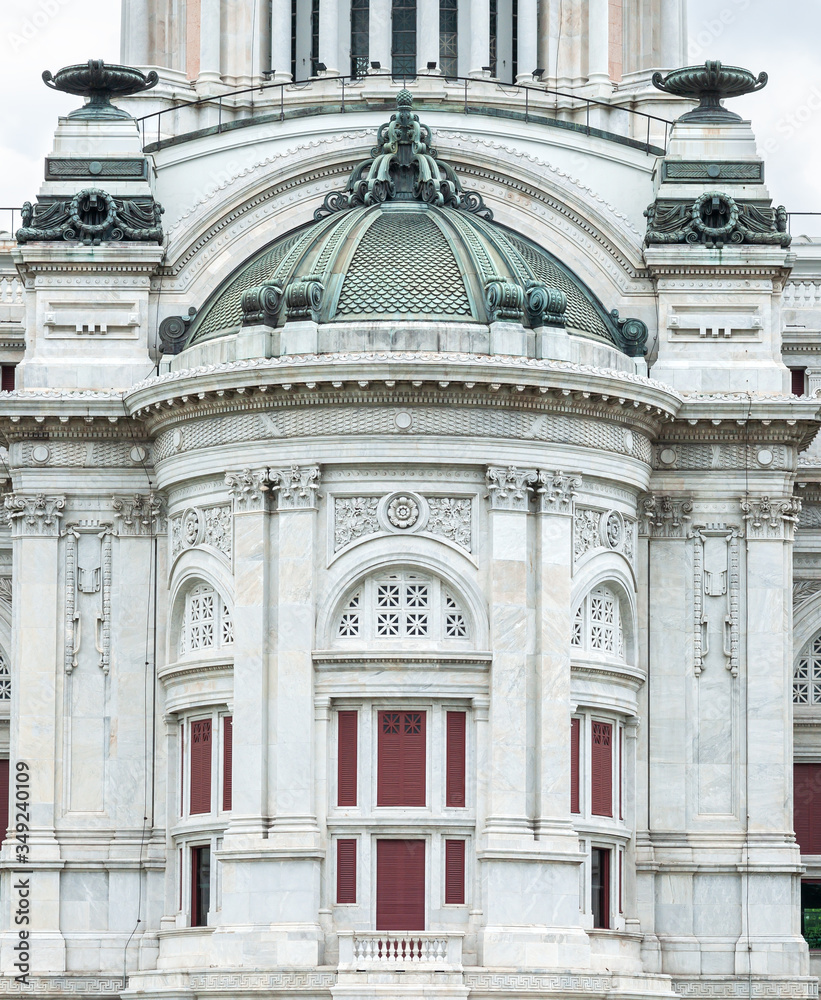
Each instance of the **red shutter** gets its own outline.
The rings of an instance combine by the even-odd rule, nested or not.
[[[821,817],[818,813],[821,809],[821,764],[794,764],[794,824],[796,838],[802,855],[821,855]]]
[[[4,364],[0,375],[0,390],[5,391],[15,391],[15,373],[16,365]]]
[[[465,840],[446,840],[445,845],[445,904],[464,904],[465,900]]]
[[[623,728],[620,726],[618,731],[619,735],[618,776],[619,798],[619,819],[623,820],[624,816],[623,811],[623,776],[624,772],[623,763]]]
[[[222,807],[224,811],[231,811],[232,805],[232,717],[227,715],[224,719],[223,734],[223,802]]]
[[[356,710],[338,712],[338,772],[337,776],[338,806],[357,806],[357,754],[358,714]]]
[[[593,815],[612,816],[612,725],[607,723],[593,721],[592,727],[591,770],[592,800],[592,811]]]
[[[211,719],[191,722],[191,737],[190,753],[191,759],[191,777],[190,810],[191,815],[211,812],[212,735]]]
[[[337,839],[337,890],[336,903],[341,904],[349,904],[356,903],[356,839]]]
[[[623,913],[623,862],[624,852],[619,850],[619,868],[618,872],[619,884],[619,914]]]
[[[379,712],[378,722],[377,806],[424,806],[426,802],[425,749],[426,712]]]
[[[0,759],[0,845],[5,840],[9,823],[9,804],[10,790],[9,783],[10,769],[9,758],[4,759]]]
[[[447,712],[446,759],[446,807],[465,807],[466,716],[466,712]]]
[[[580,813],[580,763],[579,759],[580,743],[580,718],[571,718],[570,746],[571,754],[571,788],[570,792],[571,802],[570,808],[572,813]]]
[[[411,931],[425,929],[425,842],[421,840],[377,840],[377,885],[376,930]]]
[[[791,368],[791,391],[793,395],[800,396],[804,395],[805,391],[805,378],[806,368]]]
[[[180,817],[184,812],[184,799],[185,777],[185,725],[181,723],[180,728],[180,786],[179,805]]]

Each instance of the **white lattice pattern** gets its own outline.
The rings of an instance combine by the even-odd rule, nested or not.
[[[574,615],[571,642],[573,646],[593,652],[624,659],[625,653],[624,636],[619,601],[614,592],[608,587],[600,586],[593,589],[579,606]]]
[[[230,610],[216,591],[205,583],[195,586],[186,596],[184,618],[180,633],[179,651],[180,655],[196,653],[205,650],[211,650],[233,644],[233,622]]]
[[[806,644],[794,667],[793,686],[793,703],[800,705],[821,705],[821,632]]]
[[[467,621],[462,608],[453,596],[435,579],[408,572],[383,575],[366,580],[351,597],[339,617],[336,632],[337,638],[414,639],[464,639],[469,637]]]
[[[4,654],[0,653],[0,701],[7,701],[11,699],[11,676],[8,662]]]

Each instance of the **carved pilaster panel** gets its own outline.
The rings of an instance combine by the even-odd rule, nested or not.
[[[785,540],[792,540],[801,512],[801,502],[797,497],[775,498],[764,496],[758,499],[744,498],[740,501],[742,513],[747,526],[748,537],[752,540],[766,539]]]
[[[59,530],[59,521],[66,504],[66,496],[48,496],[44,494],[26,495],[13,492],[5,497],[5,509],[15,535],[36,535],[57,537]]]
[[[66,525],[64,533],[65,541],[65,589],[64,670],[70,675],[77,666],[83,638],[83,625],[81,611],[81,595],[99,595],[99,607],[93,618],[93,625],[96,651],[99,655],[98,664],[106,675],[110,671],[111,652],[112,524],[103,522],[74,522]],[[84,543],[85,559],[80,559],[80,541],[82,536],[92,536]]]
[[[307,509],[315,507],[320,483],[320,470],[318,466],[298,466],[294,465],[286,469],[270,469],[269,474],[271,488],[276,494],[277,510]]]
[[[529,495],[533,488],[533,484],[537,481],[537,469],[521,469],[513,466],[503,467],[489,466],[486,473],[486,481],[491,510],[502,510],[527,512],[529,508]]]
[[[262,511],[266,509],[266,493],[270,490],[266,483],[269,474],[266,469],[253,470],[247,468],[237,473],[226,473],[225,478],[225,483],[231,491],[235,513],[253,511]]]
[[[694,541],[693,559],[694,659],[694,671],[697,677],[705,669],[707,658],[711,650],[709,637],[720,632],[722,636],[722,649],[726,668],[737,678],[739,670],[740,630],[740,582],[739,553],[742,530],[739,526],[724,524],[694,525],[689,535]]]
[[[693,501],[688,497],[675,498],[669,495],[645,494],[641,501],[641,533],[653,537],[680,538],[686,537],[686,522],[690,519],[693,509]]]
[[[152,537],[164,531],[165,527],[163,513],[163,498],[158,494],[151,492],[147,494],[136,494],[129,496],[112,496],[112,504],[117,520],[118,535],[126,536],[143,536]]]

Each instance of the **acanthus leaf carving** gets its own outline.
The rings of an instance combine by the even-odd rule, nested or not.
[[[527,512],[529,503],[529,494],[532,490],[532,484],[537,481],[537,471],[533,469],[521,469],[514,466],[503,467],[489,466],[486,473],[486,480],[491,509]]]
[[[471,541],[472,527],[472,505],[470,499],[427,497],[429,512],[426,530],[431,533],[445,538],[468,551],[472,551]]]
[[[337,551],[356,539],[379,531],[380,527],[377,512],[379,497],[337,497],[334,503],[334,546]]]
[[[270,488],[265,484],[269,474],[266,469],[251,470],[250,467],[236,473],[225,473],[225,483],[231,491],[235,512],[260,511],[265,509],[265,495]]]
[[[692,498],[675,498],[669,495],[646,494],[641,501],[642,518],[643,522],[642,529],[643,533],[652,537],[684,538],[685,533],[685,524],[690,519],[693,509]]]
[[[551,472],[539,469],[535,482],[534,495],[536,503],[536,508],[539,513],[570,514],[573,508],[573,500],[576,493],[581,487],[583,478],[578,474],[565,474],[561,471]]]
[[[793,611],[797,611],[814,598],[817,594],[821,593],[821,580],[796,580],[793,585]],[[0,579],[0,584],[2,583],[2,579]]]
[[[269,474],[269,479],[277,495],[277,510],[299,509],[308,509],[314,507],[317,498],[320,481],[320,471],[318,466],[302,466],[293,465],[288,468],[282,469],[270,469]]]
[[[768,496],[763,496],[757,499],[742,498],[740,502],[742,513],[747,525],[748,536],[752,539],[761,539],[765,538],[789,540],[793,538],[795,529],[800,517],[801,507],[801,500],[794,496],[783,498],[772,498]]]
[[[162,531],[163,498],[153,491],[146,494],[135,494],[131,496],[112,496],[112,506],[116,514],[119,525],[119,531],[120,535],[141,536],[153,536]]]
[[[19,533],[47,535],[58,535],[59,519],[66,504],[66,496],[48,496],[42,493],[33,495],[12,493],[5,496],[4,505],[9,519]]]

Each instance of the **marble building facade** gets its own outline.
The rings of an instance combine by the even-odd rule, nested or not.
[[[0,253],[4,524],[0,538],[0,742],[12,805],[0,860],[0,995],[150,997],[817,997],[814,886],[821,881],[814,798],[821,765],[821,457],[815,439],[821,414],[821,254],[770,200],[751,125],[694,93],[711,89],[697,73],[649,79],[685,61],[679,4],[565,5],[574,40],[526,91],[481,72],[456,86],[434,71],[407,81],[376,72],[343,84],[332,72],[352,56],[337,32],[338,57],[306,83],[273,78],[259,96],[233,90],[266,84],[239,4],[124,3],[123,59],[144,71],[85,66],[48,80],[59,89],[110,94],[59,120],[40,189]],[[548,51],[555,5],[517,3],[517,39]],[[726,91],[761,88],[765,78],[706,66]],[[329,16],[350,23],[334,4],[318,16],[320,55]],[[287,23],[276,2],[256,23]],[[475,1],[458,17],[486,21]]]

